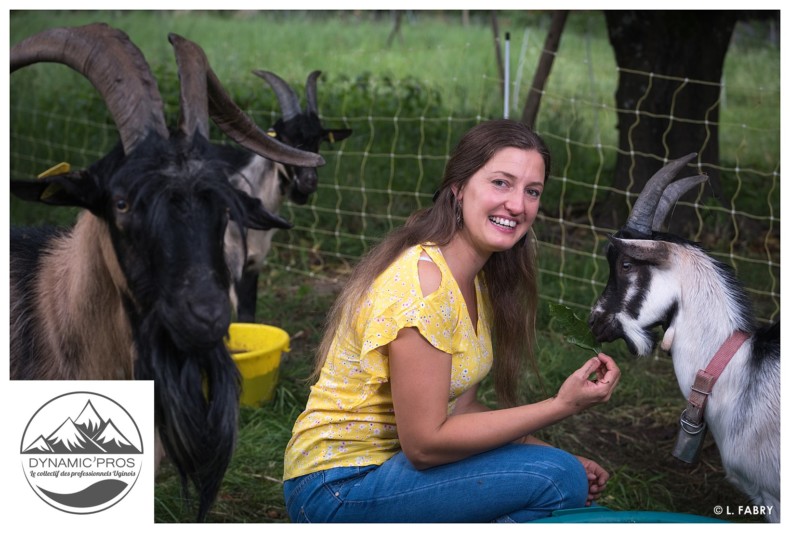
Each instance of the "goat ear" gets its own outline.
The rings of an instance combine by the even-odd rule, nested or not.
[[[92,210],[96,207],[100,192],[93,180],[81,172],[73,172],[39,179],[35,181],[11,180],[11,193],[23,200],[43,203],[48,205],[80,207]]]
[[[263,204],[259,199],[251,197],[243,191],[237,190],[237,195],[244,206],[245,212],[245,216],[244,225],[248,228],[259,230],[266,230],[278,228],[281,229],[289,229],[293,227],[288,221],[276,214],[274,214],[267,210]]]
[[[660,265],[666,262],[670,256],[670,249],[671,243],[649,239],[623,239],[612,236],[609,236],[612,245],[621,253],[637,260],[656,265]]]
[[[331,129],[329,130],[324,130],[322,137],[322,140],[332,143],[338,142],[343,140],[347,138],[352,134],[353,130],[351,129]]]

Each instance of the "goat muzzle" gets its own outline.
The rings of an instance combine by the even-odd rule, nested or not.
[[[318,182],[317,172],[314,168],[298,167],[295,170],[295,181],[294,186],[298,189],[300,193],[307,195],[311,194],[317,190]]]
[[[591,312],[588,322],[592,333],[598,342],[611,342],[623,337],[623,332],[618,320],[612,315],[599,310]]]
[[[227,290],[218,290],[202,289],[198,291],[186,291],[172,300],[176,303],[172,305],[165,304],[159,307],[159,313],[174,343],[182,350],[201,350],[213,347],[222,342],[230,325],[231,320],[230,301]]]

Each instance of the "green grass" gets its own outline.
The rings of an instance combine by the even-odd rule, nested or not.
[[[480,120],[501,115],[502,108],[491,30],[486,12],[474,12],[469,26],[462,26],[460,12],[419,13],[404,19],[401,38],[386,46],[393,20],[385,13],[226,12],[20,11],[11,13],[10,43],[52,25],[76,25],[101,20],[125,30],[143,51],[158,80],[171,124],[178,112],[177,73],[166,33],[175,32],[201,43],[215,71],[235,100],[263,126],[273,123],[278,114],[275,98],[252,69],[270,69],[295,85],[298,93],[311,69],[323,70],[318,89],[321,113],[327,127],[352,127],[355,133],[344,142],[322,148],[327,165],[320,170],[320,189],[306,206],[285,205],[282,214],[296,225],[291,231],[278,233],[261,282],[259,320],[283,328],[292,335],[291,352],[285,355],[274,401],[260,408],[242,408],[238,449],[209,522],[287,522],[282,499],[282,455],[292,424],[307,399],[306,379],[326,312],[350,264],[414,209],[428,205],[449,152],[463,131]],[[614,99],[618,75],[601,12],[571,13],[541,106],[536,126],[552,148],[554,164],[537,225],[541,266],[540,365],[550,394],[588,356],[552,330],[546,306],[559,301],[584,315],[607,277],[602,227],[592,231],[591,200],[602,200],[614,163],[617,139]],[[705,223],[698,239],[726,263],[734,264],[755,302],[763,322],[779,314],[779,245],[779,49],[766,38],[767,26],[754,23],[737,31],[725,63],[725,90],[720,127],[723,186],[733,205],[710,204],[699,214]],[[713,506],[746,504],[724,479],[718,454],[709,437],[700,466],[680,467],[670,456],[678,416],[684,406],[667,357],[633,360],[619,343],[605,347],[623,369],[623,378],[611,402],[544,431],[546,441],[599,460],[613,474],[603,504],[615,509],[667,510],[711,516]],[[101,101],[87,81],[63,66],[37,65],[12,74],[10,86],[11,178],[29,179],[61,160],[82,168],[106,153],[116,139],[115,129]],[[511,32],[512,80],[521,80],[512,116],[518,116],[550,21],[545,12],[498,12],[500,33]],[[156,521],[189,522],[195,511],[182,499],[176,473],[166,464],[156,485]],[[12,224],[71,223],[76,210],[43,208],[11,199]],[[491,388],[484,389],[483,399],[492,400]]]

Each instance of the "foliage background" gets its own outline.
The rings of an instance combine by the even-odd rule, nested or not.
[[[320,69],[319,100],[324,125],[355,129],[349,140],[321,149],[328,163],[320,171],[320,189],[307,206],[286,205],[282,213],[296,224],[294,230],[279,233],[260,287],[259,321],[282,327],[292,335],[292,351],[284,355],[279,386],[274,401],[257,409],[243,408],[238,450],[210,520],[220,522],[287,521],[281,495],[282,451],[307,395],[306,377],[327,309],[355,259],[416,208],[427,206],[453,144],[470,125],[503,114],[501,82],[496,63],[490,11],[408,11],[399,34],[392,36],[393,14],[385,11],[68,11],[20,11],[11,13],[10,43],[49,26],[105,21],[126,31],[146,56],[159,82],[170,123],[176,121],[178,81],[167,32],[176,32],[203,45],[215,72],[239,104],[263,126],[274,123],[279,112],[273,94],[250,70],[267,68],[292,83],[299,93],[309,71]],[[590,217],[592,200],[607,192],[606,177],[617,154],[614,99],[618,75],[600,11],[574,11],[569,18],[535,126],[551,145],[555,163],[536,229],[541,245],[540,363],[549,394],[588,356],[565,341],[547,310],[549,303],[566,304],[584,317],[607,276],[604,253],[606,228],[596,228]],[[721,120],[722,165],[729,202],[699,205],[700,231],[694,236],[723,261],[733,265],[754,299],[760,320],[766,323],[779,315],[779,212],[779,30],[768,23],[740,23],[726,60]],[[709,437],[701,464],[690,469],[670,457],[678,417],[685,403],[677,389],[670,361],[662,354],[636,362],[619,343],[604,347],[623,367],[624,378],[612,402],[544,431],[546,441],[599,460],[614,474],[603,504],[614,509],[666,510],[713,516],[713,506],[746,503],[724,480],[719,457]],[[115,130],[100,99],[86,81],[60,65],[36,65],[15,73],[10,83],[11,177],[28,179],[61,160],[82,167],[105,154],[116,140]],[[518,117],[550,21],[549,11],[505,11],[496,13],[500,34],[511,33],[512,73],[511,116]],[[156,487],[156,520],[162,522],[190,521],[194,511],[181,495],[174,471],[165,468]],[[71,223],[75,211],[36,207],[10,199],[12,224]],[[483,399],[493,403],[492,391],[486,387]],[[739,516],[736,521],[759,521],[759,517]],[[225,142],[216,130],[212,138]]]

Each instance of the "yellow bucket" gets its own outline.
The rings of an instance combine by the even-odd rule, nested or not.
[[[242,405],[257,407],[271,400],[278,381],[281,356],[282,352],[290,350],[288,333],[277,327],[262,324],[242,323],[231,323],[226,340],[226,344],[242,376],[242,389],[240,401]]]

